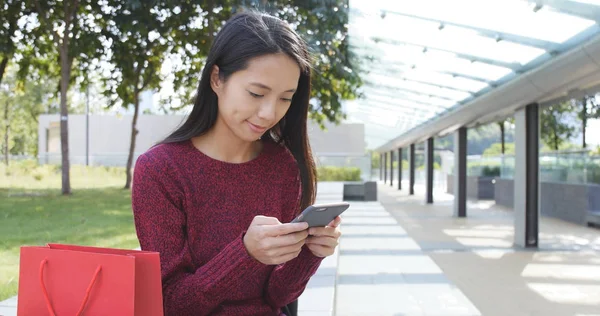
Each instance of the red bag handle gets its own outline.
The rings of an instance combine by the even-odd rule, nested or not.
[[[48,261],[49,260],[45,259],[41,261],[39,275],[40,273],[40,284],[46,301],[47,307],[49,311],[51,316],[56,316],[50,301],[44,282],[43,276],[44,268]],[[101,270],[101,265],[99,265],[96,270],[92,279],[86,291],[86,294],[82,303],[79,310],[76,315],[81,316],[89,298],[92,288]]]

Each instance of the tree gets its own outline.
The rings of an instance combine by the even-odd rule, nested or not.
[[[501,141],[501,154],[504,155],[505,153],[505,122],[504,120],[496,123],[499,125],[500,131],[501,137],[500,135]]]
[[[68,106],[67,93],[74,78],[73,67],[75,62],[81,71],[78,75],[85,74],[87,69],[91,67],[93,60],[97,60],[103,53],[103,48],[99,32],[105,25],[99,17],[102,11],[99,2],[90,0],[50,0],[46,1],[32,0],[37,11],[40,25],[39,29],[45,31],[43,38],[53,43],[53,50],[44,52],[50,57],[58,55],[60,68],[60,129],[62,164],[62,195],[71,195],[69,150],[68,137]]]
[[[515,153],[515,144],[511,142],[503,144],[500,143],[496,143],[492,144],[489,148],[485,149],[482,155],[485,156],[493,156],[506,155],[504,154],[510,155],[514,155]]]
[[[501,149],[501,153],[503,156],[506,152],[506,143],[505,145],[506,139],[506,123],[513,123],[514,125],[514,118],[508,118],[498,122],[497,123],[500,129]]]
[[[55,93],[54,88],[57,85],[48,78],[41,77],[34,72],[30,73],[26,81],[21,81],[17,75],[17,67],[13,64],[9,64],[5,74],[4,87],[7,87],[0,96],[0,108],[2,112],[5,124],[3,128],[4,132],[3,145],[2,151],[4,155],[5,164],[8,164],[9,155],[26,155],[37,156],[38,152],[38,115],[54,111],[48,107]]]
[[[540,115],[541,133],[541,137],[545,144],[553,150],[558,151],[564,143],[574,135],[576,129],[569,121],[569,115],[574,111],[570,102],[561,102],[563,103],[556,104],[543,108]]]
[[[133,106],[133,115],[130,140],[130,145],[126,167],[126,182],[124,188],[129,190],[133,176],[131,171],[135,151],[136,137],[138,133],[137,124],[139,113],[140,95],[141,91],[158,89],[162,81],[161,74],[161,67],[174,39],[169,35],[175,28],[181,25],[188,25],[189,21],[183,21],[180,9],[173,6],[173,2],[161,3],[153,1],[120,1],[114,0],[109,2],[109,6],[119,10],[111,10],[103,17],[110,23],[105,34],[111,43],[110,63],[113,67],[112,75],[104,80],[107,87],[105,94],[110,100],[110,107],[117,103],[126,108]]]
[[[313,100],[310,107],[310,118],[322,126],[327,120],[338,124],[345,116],[341,106],[342,100],[350,100],[360,96],[356,92],[362,83],[354,57],[349,49],[348,34],[348,14],[349,8],[347,0],[332,0],[328,1],[316,0],[300,0],[288,1],[279,0],[269,1],[270,5],[266,6],[267,1],[261,1],[263,9],[289,22],[306,41],[312,51],[314,58],[312,89]]]
[[[17,48],[16,45],[15,38],[16,34],[19,29],[18,22],[22,16],[29,13],[26,9],[25,2],[21,0],[5,0],[0,5],[0,25],[0,84],[1,84],[9,62],[13,57]]]
[[[587,126],[589,119],[595,119],[600,118],[600,104],[593,95],[589,95],[582,98],[578,103],[578,117],[581,121],[582,141],[582,148],[587,148],[586,137]]]
[[[189,14],[202,17],[201,27],[194,27],[195,23],[180,26],[174,33],[176,37],[184,37],[188,39],[188,45],[175,44],[174,51],[182,57],[182,66],[175,70],[174,89],[180,93],[180,97],[183,101],[181,107],[188,105],[197,79],[196,75],[200,72],[212,40],[225,21],[237,12],[252,9],[267,12],[289,22],[306,41],[312,53],[314,62],[313,68],[312,95],[309,116],[323,128],[326,120],[337,123],[345,117],[341,105],[342,101],[358,97],[356,90],[362,84],[353,56],[349,50],[347,25],[348,21],[348,1],[344,0],[323,1],[319,0],[268,1],[262,0],[235,0],[219,1],[217,6],[212,0],[204,0],[190,4],[186,1],[180,1],[181,14]],[[173,102],[170,98],[167,102]]]

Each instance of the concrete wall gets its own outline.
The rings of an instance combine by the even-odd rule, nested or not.
[[[600,210],[600,186],[595,184],[577,184],[554,182],[540,182],[540,209],[542,215],[556,218],[582,225],[586,225],[585,220],[588,210]],[[514,181],[511,179],[497,179],[495,189],[495,199],[497,204],[512,208],[514,201]]]
[[[108,115],[90,115],[89,120],[89,143],[90,163],[106,165],[125,165],[130,145],[131,123],[133,116],[129,115],[122,116]],[[309,124],[309,136],[313,151],[316,156],[331,157],[346,157],[351,156],[364,157],[365,153],[364,124],[344,124],[338,125],[328,124],[326,132],[322,130],[315,124]],[[161,140],[180,125],[186,117],[182,115],[140,115],[138,121],[139,134],[137,135],[135,152],[139,155]],[[58,115],[41,115],[39,119],[38,132],[39,159],[40,163],[60,163],[60,132]],[[85,115],[69,115],[69,144],[71,164],[85,164],[86,144],[86,120]],[[364,170],[365,175],[370,175],[370,169]],[[370,158],[368,158],[368,167],[370,168]]]

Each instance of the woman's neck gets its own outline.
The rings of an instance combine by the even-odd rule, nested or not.
[[[258,141],[249,142],[241,139],[234,134],[223,122],[218,119],[212,129],[202,135],[192,139],[192,144],[199,150],[206,155],[214,159],[231,163],[243,163],[252,160],[257,157],[262,149],[262,143]]]

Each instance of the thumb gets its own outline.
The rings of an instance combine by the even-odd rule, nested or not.
[[[335,228],[338,227],[341,222],[341,218],[342,217],[338,216],[336,217],[326,226],[331,227]]]

